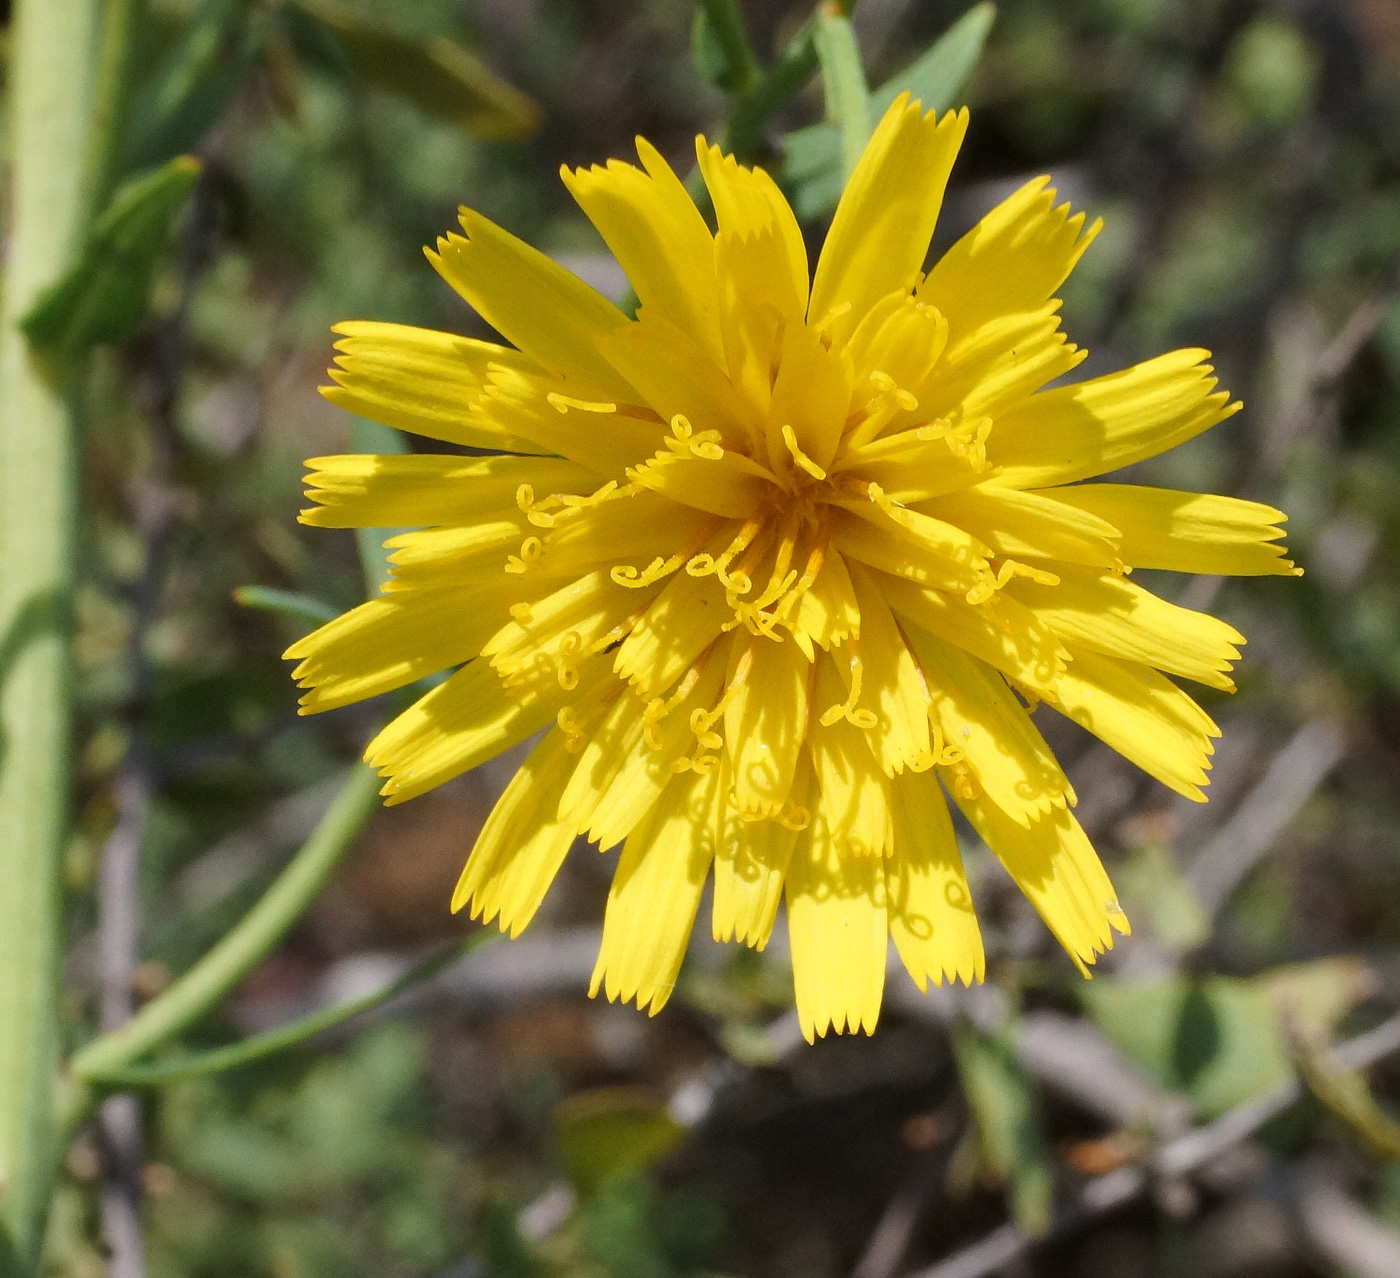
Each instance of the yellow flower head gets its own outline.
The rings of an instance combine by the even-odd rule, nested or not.
[[[412,798],[547,728],[484,826],[452,901],[515,935],[528,924],[577,835],[621,850],[592,988],[657,1012],[671,993],[707,877],[713,874],[713,935],[763,948],[785,896],[798,1010],[806,1037],[877,1024],[890,936],[915,982],[981,978],[984,952],[944,793],[952,797],[1083,971],[1128,926],[1106,873],[1071,811],[1076,796],[1028,713],[1038,702],[1070,717],[1176,791],[1200,800],[1217,727],[1168,674],[1227,690],[1242,637],[1227,624],[1160,599],[1127,576],[1135,566],[1205,573],[1290,573],[1275,509],[1241,500],[1085,480],[1172,448],[1236,412],[1199,350],[1181,350],[1108,376],[1042,391],[1085,357],[1060,331],[1054,295],[1096,232],[1039,178],[996,207],[925,275],[923,265],[967,113],[926,114],[905,95],[882,118],[841,200],[811,283],[800,227],[772,179],[699,140],[696,153],[719,223],[713,235],[666,161],[639,138],[640,168],[617,161],[562,176],[627,273],[642,304],[635,320],[559,266],[469,209],[428,256],[437,270],[514,348],[386,323],[343,323],[329,399],[389,425],[491,454],[313,458],[307,524],[417,529],[392,540],[394,575],[382,594],[292,646],[307,712],[329,709],[459,667],[381,731],[366,750],[391,804]]]

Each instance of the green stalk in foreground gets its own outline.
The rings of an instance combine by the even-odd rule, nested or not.
[[[379,779],[369,766],[356,763],[342,789],[305,844],[247,915],[187,972],[143,1008],[126,1025],[91,1042],[72,1057],[71,1073],[80,1084],[119,1073],[160,1045],[171,1041],[218,1005],[285,935],[315,898],[378,806]],[[80,1117],[91,1097],[73,1101],[69,1123]]]
[[[31,1275],[37,1266],[46,1210],[60,1152],[53,1099],[60,1047],[61,857],[67,825],[70,691],[70,639],[77,468],[77,428],[67,392],[48,381],[33,360],[18,324],[39,293],[62,273],[78,247],[86,206],[93,63],[101,0],[19,0],[10,37],[9,102],[12,208],[3,310],[0,314],[0,756],[0,827],[4,857],[0,872],[0,1276]]]

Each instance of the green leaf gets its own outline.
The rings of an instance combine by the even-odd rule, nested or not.
[[[1013,1051],[1009,1026],[989,1036],[967,1022],[961,1022],[953,1034],[953,1049],[962,1084],[977,1124],[983,1158],[990,1169],[1008,1188],[1012,1213],[1021,1230],[1031,1238],[1043,1234],[1049,1228],[1053,1196],[1053,1175],[1035,1087]]]
[[[757,80],[758,69],[736,0],[703,0],[695,15],[691,33],[691,54],[696,67],[710,81],[731,94],[746,93]]]
[[[995,5],[986,1],[969,10],[914,62],[870,93],[870,118],[877,121],[900,93],[907,91],[922,102],[925,110],[945,110],[954,105],[976,65],[996,15]],[[789,133],[784,140],[786,158],[785,175],[793,207],[800,221],[827,215],[834,209],[844,185],[842,177],[842,140],[839,131],[827,122]]]
[[[814,33],[814,42],[821,67],[827,117],[840,136],[843,186],[850,177],[871,135],[870,97],[861,62],[860,52],[849,18],[824,12],[818,17]]]
[[[480,137],[511,140],[525,139],[536,132],[542,120],[542,111],[532,98],[494,75],[480,60],[454,41],[442,36],[414,39],[375,24],[340,0],[293,0],[298,9],[336,33],[350,68],[366,81],[409,100],[426,113]]]
[[[882,114],[903,91],[922,101],[925,110],[946,110],[953,106],[977,65],[996,16],[996,5],[988,0],[971,8],[916,60],[871,93],[874,113]]]
[[[691,32],[691,56],[696,67],[707,80],[726,91],[731,89],[735,79],[735,72],[728,59],[705,9],[701,8],[695,12]]]
[[[555,1115],[559,1148],[568,1174],[581,1193],[592,1194],[606,1183],[649,1167],[678,1145],[684,1136],[684,1129],[668,1114],[664,1106],[644,1090],[633,1088],[609,1088],[575,1094],[561,1103]]]
[[[127,169],[142,169],[161,164],[179,153],[195,149],[262,56],[267,24],[260,14],[250,15],[249,7],[229,0],[206,0],[189,24],[179,45],[156,77],[150,89],[134,102],[123,155]]]
[[[1359,1072],[1342,1067],[1323,1037],[1301,1032],[1295,1036],[1293,1047],[1299,1071],[1310,1090],[1321,1102],[1359,1135],[1373,1157],[1387,1161],[1400,1160],[1400,1126],[1379,1104],[1365,1079]]]
[[[1163,1087],[1188,1095],[1206,1117],[1213,1117],[1293,1077],[1290,1056],[1268,991],[1253,982],[1223,977],[1193,978],[1180,974],[1144,981],[1101,979],[1088,983],[1081,992],[1087,1011],[1107,1036]]]
[[[264,611],[276,612],[319,627],[338,616],[338,611],[334,606],[304,594],[256,585],[247,585],[236,588],[233,593],[234,600],[242,606]]]
[[[72,268],[42,295],[20,324],[33,347],[47,354],[72,357],[95,343],[121,343],[133,334],[147,314],[152,279],[175,217],[201,173],[200,161],[191,156],[179,156],[154,172],[131,180],[118,190],[106,211],[97,219]]]
[[[423,960],[378,989],[302,1017],[286,1025],[250,1037],[224,1047],[180,1055],[89,1076],[88,1081],[99,1087],[115,1089],[154,1087],[179,1079],[204,1076],[239,1068],[297,1046],[364,1013],[374,1009],[400,993],[433,977],[450,963],[501,934],[483,929],[464,941],[449,946]]]

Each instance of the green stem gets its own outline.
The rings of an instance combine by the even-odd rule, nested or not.
[[[48,382],[32,358],[18,324],[42,290],[57,279],[73,257],[82,232],[89,151],[92,60],[99,24],[100,0],[19,0],[10,33],[9,102],[11,204],[4,302],[0,317],[0,751],[0,822],[5,852],[0,895],[0,1276],[34,1273],[59,1149],[54,1104],[60,1040],[59,1003],[62,944],[61,860],[67,825],[70,736],[70,642],[77,462],[77,425],[68,392]]]
[[[870,101],[858,46],[849,18],[824,12],[817,19],[814,34],[814,44],[822,70],[827,115],[839,131],[842,143],[843,178],[848,183],[870,137]]]
[[[88,174],[88,193],[90,212],[94,217],[105,208],[120,175],[125,127],[130,91],[130,68],[133,38],[137,22],[137,0],[105,0],[94,93]]]
[[[257,585],[244,585],[233,590],[234,600],[244,607],[260,610],[280,613],[315,627],[322,626],[340,614],[337,608],[319,599],[295,592]]]
[[[399,977],[379,989],[300,1018],[287,1025],[248,1038],[225,1047],[181,1056],[149,1065],[139,1065],[88,1076],[86,1082],[108,1091],[152,1087],[177,1080],[208,1075],[244,1066],[300,1044],[377,1007],[402,992],[431,978],[452,962],[484,942],[494,939],[501,933],[484,930],[418,962]]]
[[[806,23],[749,92],[734,99],[722,138],[722,146],[742,160],[754,158],[763,148],[763,131],[774,113],[805,86],[818,69],[819,63],[815,41],[816,22],[824,14],[848,17],[855,8],[856,0],[826,0],[818,8],[813,20]]]
[[[737,0],[701,0],[706,16],[728,64],[732,77],[732,92],[743,95],[753,88],[759,77],[758,67],[739,8]]]
[[[189,970],[138,1012],[126,1025],[87,1044],[70,1061],[71,1074],[81,1082],[109,1077],[122,1071],[160,1045],[172,1041],[217,1006],[287,933],[323,887],[378,806],[378,777],[367,765],[357,764],[332,804],[302,848],[246,916]]]

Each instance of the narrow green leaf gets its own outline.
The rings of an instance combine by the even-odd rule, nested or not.
[[[877,120],[901,92],[909,91],[927,109],[945,110],[954,105],[977,64],[995,17],[995,5],[988,0],[969,10],[915,61],[869,94],[870,120]],[[842,175],[843,148],[841,131],[825,122],[789,133],[784,139],[786,183],[795,212],[801,221],[828,215],[835,207],[844,186]]]
[[[977,1124],[983,1157],[990,1170],[1007,1186],[1012,1214],[1026,1236],[1037,1237],[1049,1228],[1053,1196],[1053,1175],[1035,1087],[1012,1049],[1009,1026],[991,1036],[965,1021],[958,1026],[953,1035],[954,1054],[962,1085]]]
[[[474,136],[515,141],[535,134],[542,120],[542,110],[532,98],[496,76],[470,52],[444,36],[416,40],[368,21],[359,11],[339,0],[292,0],[298,9],[336,33],[351,69],[368,82],[407,99],[428,114],[452,124]]]
[[[233,593],[235,601],[244,607],[279,613],[318,626],[326,623],[339,614],[334,606],[304,594],[259,585],[247,585],[236,588]]]
[[[379,807],[379,779],[373,769],[360,762],[350,769],[346,782],[307,840],[258,902],[213,948],[122,1026],[93,1040],[74,1054],[69,1063],[70,1073],[81,1083],[120,1072],[181,1035],[226,998],[239,982],[261,962],[308,908]],[[74,1104],[69,1111],[72,1121],[81,1121],[84,1106]]]
[[[86,1076],[90,1085],[109,1090],[152,1087],[178,1080],[229,1071],[289,1049],[377,1007],[403,992],[431,978],[461,956],[501,935],[497,932],[482,930],[463,942],[449,946],[412,966],[402,975],[378,989],[302,1017],[285,1026],[270,1030],[218,1049],[180,1055],[148,1064],[139,1064]]]
[[[955,105],[963,89],[977,65],[996,16],[996,5],[986,0],[968,11],[916,60],[871,93],[873,114],[882,114],[901,93],[907,91],[922,101],[925,110],[946,110]]]
[[[47,354],[71,357],[98,343],[121,343],[133,334],[146,315],[153,276],[175,217],[201,173],[200,161],[191,156],[179,156],[154,172],[131,180],[118,190],[106,211],[96,221],[71,269],[42,294],[20,323],[33,347]]]
[[[1343,1068],[1325,1038],[1299,1031],[1293,1035],[1294,1056],[1299,1072],[1313,1095],[1357,1133],[1373,1157],[1386,1161],[1400,1160],[1400,1125],[1381,1107],[1367,1082],[1360,1072]]]
[[[863,70],[859,49],[850,20],[843,16],[824,12],[817,19],[814,34],[814,43],[821,68],[828,120],[840,136],[843,185],[850,178],[870,136],[870,97]]]
[[[703,75],[719,87],[733,94],[741,94],[750,90],[758,79],[758,68],[736,0],[703,0],[696,12],[691,35],[692,58]]]
[[[759,77],[749,92],[734,96],[720,141],[722,146],[742,160],[750,160],[765,147],[763,132],[773,114],[806,85],[819,66],[814,39],[815,19],[804,24],[771,65]],[[829,9],[848,17],[855,7],[855,0],[828,0],[817,8],[819,14]]]
[[[182,39],[145,91],[132,105],[123,158],[127,171],[160,165],[179,153],[196,149],[262,56],[268,24],[264,14],[234,0],[205,0],[185,29]]]

